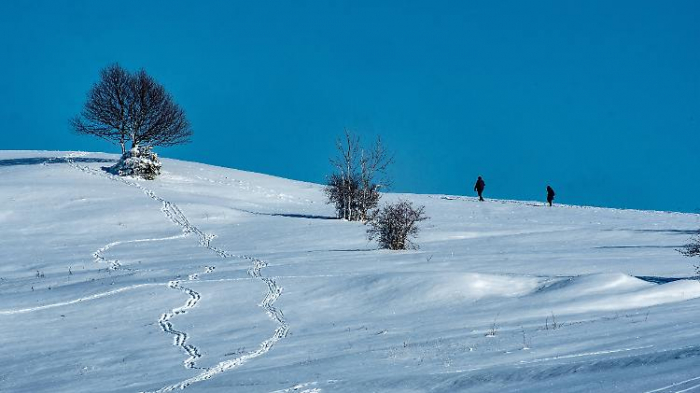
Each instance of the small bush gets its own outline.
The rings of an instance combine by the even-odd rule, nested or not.
[[[692,238],[690,243],[687,244],[677,251],[683,255],[687,257],[700,257],[700,236]],[[700,264],[694,265],[696,277],[700,280]]]
[[[158,158],[157,154],[153,153],[150,147],[142,147],[140,148],[134,148],[126,152],[115,165],[108,169],[112,173],[121,176],[133,176],[140,177],[147,180],[153,180],[160,174],[161,164]]]
[[[375,212],[368,223],[369,227],[367,233],[369,240],[377,240],[381,248],[395,250],[404,250],[410,248],[419,248],[410,240],[416,237],[419,231],[418,222],[426,220],[428,217],[424,215],[425,206],[414,207],[409,201],[399,201],[399,202],[387,205]]]

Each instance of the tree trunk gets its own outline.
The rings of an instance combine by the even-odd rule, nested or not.
[[[138,150],[139,141],[136,138],[136,134],[134,133],[132,133],[130,134],[132,145],[131,149],[134,150],[134,149]]]
[[[138,154],[139,152],[139,144],[132,136],[132,143],[131,152],[135,154]]]

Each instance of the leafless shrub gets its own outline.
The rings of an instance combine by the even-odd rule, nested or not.
[[[425,206],[414,207],[409,201],[399,201],[399,202],[385,206],[374,213],[368,223],[369,227],[367,233],[370,240],[377,240],[381,248],[396,250],[403,250],[409,248],[419,248],[410,240],[416,237],[419,232],[418,223],[427,219],[424,212]]]
[[[497,321],[500,314],[499,312],[495,317],[488,331],[487,332],[486,337],[495,337],[497,334],[498,330],[498,326]]]
[[[684,256],[689,257],[700,257],[700,235],[691,239],[690,243],[687,244],[681,248],[676,250]],[[693,265],[698,280],[700,280],[700,264]]]
[[[524,328],[521,325],[522,343],[522,350],[527,350],[531,349],[532,345],[532,337],[527,335]]]
[[[557,323],[556,317],[554,313],[552,311],[551,313],[551,323],[549,316],[546,318],[545,325],[545,330],[555,330],[560,328],[565,325],[562,323]]]

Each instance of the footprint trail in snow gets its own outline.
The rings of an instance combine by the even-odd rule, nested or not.
[[[186,332],[175,330],[170,320],[177,315],[185,314],[189,310],[196,306],[201,298],[200,294],[192,289],[182,286],[180,280],[173,280],[168,283],[168,287],[186,293],[189,297],[186,303],[182,306],[171,310],[163,314],[158,322],[162,330],[167,333],[174,335],[174,345],[182,348],[189,357],[184,362],[185,368],[198,369],[203,369],[196,366],[196,360],[202,356],[197,347],[187,343],[188,337]],[[188,281],[193,281],[199,278],[199,274],[190,274]],[[215,267],[206,266],[204,274],[213,272]]]
[[[217,375],[235,368],[269,352],[276,343],[287,336],[289,328],[282,311],[273,305],[282,293],[282,289],[273,278],[262,276],[262,270],[267,266],[267,262],[251,256],[240,254],[234,254],[211,245],[211,241],[216,235],[206,233],[191,223],[178,206],[160,197],[154,192],[135,181],[106,173],[89,167],[76,164],[71,158],[87,155],[83,153],[72,153],[65,157],[69,165],[85,173],[119,182],[140,190],[152,199],[162,204],[161,210],[168,219],[182,229],[182,238],[191,234],[196,236],[201,246],[206,248],[222,258],[231,258],[248,261],[253,265],[248,271],[249,276],[266,284],[267,291],[260,305],[266,312],[270,318],[278,324],[272,336],[261,343],[258,349],[242,355],[234,359],[222,361],[208,369],[202,369],[201,373],[176,384],[164,387],[154,392],[167,392],[179,389],[184,389],[193,384],[211,379]],[[158,322],[162,330],[175,336],[174,344],[183,348],[188,355],[184,363],[186,368],[196,368],[195,361],[202,355],[197,348],[186,343],[188,337],[186,333],[175,330],[170,322],[171,317],[182,314],[196,305],[201,298],[200,294],[188,288],[182,287],[179,281],[170,281],[169,288],[178,289],[188,294],[189,298],[185,305],[162,315]],[[96,260],[109,263],[111,267],[120,268],[118,261],[108,261],[101,254],[112,246],[108,245],[94,253]],[[194,273],[189,278],[196,278],[198,274]],[[205,273],[212,272],[208,268]]]

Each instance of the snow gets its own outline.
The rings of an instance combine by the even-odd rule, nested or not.
[[[422,223],[418,250],[397,252],[380,250],[366,240],[363,224],[333,219],[333,208],[325,203],[321,185],[164,158],[162,175],[154,181],[114,177],[99,168],[114,165],[116,155],[78,152],[0,151],[0,342],[0,392],[153,392],[157,391],[256,392],[365,392],[544,391],[679,392],[700,390],[700,282],[693,279],[693,262],[674,251],[689,240],[699,226],[698,215],[560,205],[548,209],[543,202],[492,200],[481,203],[470,197],[436,195],[386,194],[384,201],[403,199],[425,206],[429,220]]]

